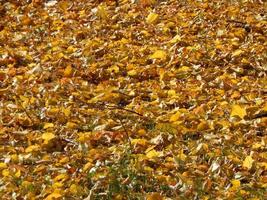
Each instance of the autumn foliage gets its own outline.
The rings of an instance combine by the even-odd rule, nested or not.
[[[144,0],[119,0],[118,2],[109,0],[31,0],[11,1],[0,1],[0,185],[0,199],[43,199],[47,200],[68,199],[115,199],[119,200],[128,199],[166,200],[177,199],[240,199],[257,200],[266,199],[267,175],[266,133],[267,117],[266,79],[267,63],[267,20],[266,11],[267,5],[265,1],[226,1],[216,0],[212,1]]]

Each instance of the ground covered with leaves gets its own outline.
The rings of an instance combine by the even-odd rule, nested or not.
[[[151,200],[184,199],[266,199],[267,175],[266,129],[267,95],[267,19],[266,12],[267,4],[259,0],[208,1],[178,0],[142,0],[136,1],[120,0],[118,5],[113,1],[62,0],[42,1],[11,0],[0,2],[0,193],[1,199],[147,199]]]

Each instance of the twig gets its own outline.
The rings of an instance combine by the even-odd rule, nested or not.
[[[121,94],[128,97],[133,97],[130,95],[125,93],[118,90],[113,90],[112,92]]]
[[[78,99],[82,102],[86,104],[95,108],[103,109],[103,107],[104,107],[112,109],[124,110],[125,111],[130,112],[137,115],[141,117],[146,117],[140,113],[137,112],[126,108],[120,107],[122,106],[110,105],[103,102],[97,103],[89,103],[82,99]]]
[[[142,117],[145,117],[143,115],[139,113],[129,109],[124,108],[120,106],[110,105],[106,104],[108,105],[103,105],[109,108],[112,108],[122,110],[133,113]]]
[[[61,138],[62,140],[68,143],[70,143],[74,145],[78,145],[79,144],[69,139],[65,138]]]
[[[262,112],[264,113],[259,113],[254,115],[253,118],[253,119],[264,118],[262,117],[267,117],[267,112]]]
[[[226,20],[227,22],[232,23],[236,23],[244,25],[248,24],[247,23],[235,20]]]

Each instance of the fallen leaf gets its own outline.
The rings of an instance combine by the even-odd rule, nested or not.
[[[168,96],[172,97],[176,95],[176,91],[174,90],[168,90]]]
[[[0,169],[4,169],[7,168],[7,164],[3,162],[0,162]]]
[[[154,13],[151,13],[147,16],[146,21],[149,25],[150,24],[154,23],[158,18],[158,14]]]
[[[64,72],[64,76],[67,77],[71,77],[71,76],[73,72],[73,67],[72,69],[71,65],[69,65],[65,68]]]
[[[128,71],[127,75],[128,74],[130,76],[135,76],[137,74],[136,70],[133,69],[133,70]]]
[[[186,72],[190,70],[190,67],[186,66],[184,66],[180,67],[177,71],[178,73],[181,72]]]
[[[79,186],[75,184],[72,184],[69,189],[70,193],[75,195],[76,194],[79,192]]]
[[[71,113],[71,106],[70,106],[66,108],[62,108],[62,111],[66,117],[69,117]]]
[[[176,35],[176,36],[172,38],[169,42],[172,43],[177,43],[177,42],[181,41],[181,39],[180,35]]]
[[[239,49],[235,51],[231,54],[233,55],[231,56],[236,57],[242,54],[243,52],[244,51]]]
[[[166,52],[162,50],[158,50],[154,52],[150,57],[150,59],[157,59],[166,60],[167,56]]]
[[[242,107],[239,105],[234,105],[233,104],[232,109],[230,116],[232,117],[237,116],[241,118],[242,119],[247,115],[246,110]]]
[[[45,144],[46,144],[51,140],[56,137],[52,132],[47,132],[42,134],[42,139],[43,139]]]
[[[147,158],[152,159],[158,157],[162,155],[162,152],[157,151],[153,149],[153,150],[147,152],[146,155]]]
[[[67,122],[66,125],[67,128],[73,129],[73,128],[77,127],[77,124],[73,122]]]
[[[10,175],[10,171],[8,169],[4,169],[2,172],[2,174],[4,177],[8,177]]]
[[[120,69],[118,66],[115,65],[110,67],[107,69],[111,74],[111,72],[118,73]]]
[[[233,179],[235,180],[231,180],[232,186],[230,189],[231,190],[236,191],[240,188],[241,184],[239,180]]]
[[[203,120],[203,121],[200,122],[197,126],[197,130],[199,131],[203,131],[209,129],[210,127],[208,123],[208,122]]]
[[[101,19],[106,20],[108,19],[108,15],[106,6],[102,5],[99,5],[97,9],[97,13],[98,15]]]
[[[25,149],[26,154],[27,153],[34,152],[39,150],[40,148],[40,146],[38,145],[32,145],[28,147]]]
[[[170,119],[169,120],[170,122],[174,122],[178,121],[179,118],[180,120],[181,114],[178,110],[175,114],[171,115]]]
[[[249,170],[250,170],[252,166],[254,161],[252,157],[251,156],[247,156],[243,162],[243,167]]]
[[[62,194],[58,191],[57,190],[47,196],[45,199],[46,200],[53,200],[58,199],[62,197]]]
[[[68,178],[67,174],[60,174],[53,179],[55,182],[62,181],[63,181]]]
[[[53,128],[54,126],[54,124],[52,123],[45,123],[43,127],[44,129]]]
[[[146,139],[132,139],[131,142],[131,144],[136,145],[138,144],[139,145],[145,146],[148,142]]]
[[[19,170],[13,175],[17,178],[19,178],[21,175],[21,171]]]

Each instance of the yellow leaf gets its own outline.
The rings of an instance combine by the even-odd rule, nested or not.
[[[67,53],[72,53],[76,51],[78,49],[72,46],[69,46],[67,49]]]
[[[122,38],[120,41],[121,44],[128,44],[129,42],[126,38]]]
[[[203,131],[209,129],[210,127],[208,123],[209,122],[202,120],[204,121],[202,121],[198,124],[197,129],[199,131]]]
[[[106,6],[102,5],[99,5],[97,9],[97,13],[100,18],[104,20],[107,20],[108,18],[108,14],[106,10]]]
[[[242,54],[243,52],[244,51],[239,49],[235,51],[231,54],[233,55],[231,56],[236,57]]]
[[[2,172],[2,175],[5,177],[9,176],[10,173],[8,169],[4,169]]]
[[[181,117],[181,113],[178,111],[170,117],[169,121],[171,122],[175,122]]]
[[[53,123],[45,123],[43,127],[45,129],[51,128],[55,126],[54,125]]]
[[[238,116],[242,119],[247,115],[245,114],[247,114],[245,109],[242,107],[238,105],[234,105],[233,104],[231,113],[230,115],[231,117]]]
[[[153,172],[154,170],[154,169],[148,166],[144,166],[144,168],[143,169],[148,172]]]
[[[234,33],[235,36],[239,38],[244,38],[246,34],[246,33],[245,29],[241,28],[240,28],[236,29],[236,31]],[[234,41],[233,43],[235,43]]]
[[[241,185],[240,181],[235,179],[233,180],[231,180],[232,186],[230,189],[235,191],[239,189]]]
[[[178,72],[186,72],[190,70],[190,67],[186,66],[184,66],[180,67],[177,71]]]
[[[42,138],[44,141],[44,143],[47,143],[54,138],[55,138],[55,135],[54,134],[50,132],[47,132],[42,134]]]
[[[31,184],[31,182],[27,181],[22,181],[21,186],[25,188],[29,187]]]
[[[55,114],[57,114],[59,112],[59,108],[50,108],[49,110],[48,108],[48,113],[52,115]],[[53,127],[53,123],[49,123],[45,123],[45,126],[49,126],[49,124],[52,124],[52,128]],[[51,127],[46,127],[49,128]]]
[[[162,152],[159,152],[153,149],[154,150],[149,151],[146,153],[146,157],[150,159],[158,157],[162,155]]]
[[[148,31],[144,30],[142,30],[141,33],[145,36],[147,37],[151,35]]]
[[[90,162],[89,162],[85,164],[83,168],[83,171],[86,171],[92,167],[94,165]]]
[[[69,158],[67,157],[65,157],[59,160],[61,161],[58,162],[62,163],[66,163],[69,162]]]
[[[251,169],[252,166],[254,161],[252,157],[251,156],[247,156],[243,162],[243,167],[249,169],[247,170]]]
[[[110,67],[106,70],[111,73],[111,72],[118,73],[120,69],[118,66],[115,65]]]
[[[61,188],[63,185],[63,183],[59,182],[55,182],[52,186],[54,189]]]
[[[149,25],[150,24],[154,23],[158,18],[158,14],[154,13],[151,13],[147,16],[146,21]]]
[[[84,10],[80,10],[79,12],[79,16],[82,18],[86,16],[86,11]]]
[[[32,145],[28,147],[25,149],[26,154],[27,153],[29,153],[34,151],[38,151],[40,148],[40,146],[38,145]]]
[[[49,195],[44,199],[47,200],[52,200],[59,199],[61,196],[62,198],[62,196],[59,191],[55,191]]]
[[[73,72],[73,67],[72,69],[71,65],[69,65],[65,68],[64,72],[64,76],[67,77],[71,77],[71,76]]]
[[[132,139],[131,142],[131,144],[135,145],[139,144],[137,145],[141,145],[144,146],[148,143],[146,139]]]
[[[10,157],[13,162],[17,163],[19,161],[19,157],[18,154],[12,154]],[[0,166],[0,168],[1,168],[1,167]]]
[[[174,90],[168,90],[168,96],[170,96],[171,97],[176,95],[176,91]]]
[[[71,129],[77,127],[77,124],[73,122],[67,122],[66,127]]]
[[[15,173],[15,177],[19,178],[21,175],[21,171],[19,170]]]
[[[21,95],[20,98],[22,101],[22,107],[25,108],[28,106],[29,102],[29,98],[26,97]]]
[[[130,76],[135,76],[137,74],[136,70],[133,69],[133,70],[128,71],[127,75],[128,74]]]
[[[62,111],[66,117],[70,116],[71,112],[71,106],[70,106],[66,108],[62,108]]]
[[[67,174],[60,174],[53,179],[55,182],[61,181],[64,181],[64,179],[68,178]]]
[[[0,169],[4,169],[7,168],[7,164],[3,162],[0,162]]]
[[[242,58],[241,63],[245,64],[249,64],[249,62],[246,58]]]
[[[261,147],[265,145],[260,143],[256,143],[252,145],[252,149],[255,149],[253,150],[261,148]]]
[[[178,35],[177,35],[168,42],[173,43],[178,43],[176,42],[181,41],[181,37]]]
[[[66,58],[67,60],[68,56],[67,58],[62,52],[57,55],[56,56],[57,59]]]
[[[46,166],[42,165],[40,165],[36,167],[33,172],[35,173],[38,172],[44,171],[46,168]]]
[[[19,95],[21,96],[19,96],[22,101],[24,101],[28,102],[30,100],[25,96]]]
[[[150,57],[150,59],[158,59],[165,60],[167,57],[167,55],[165,51],[161,50],[158,50],[154,52]]]
[[[86,134],[82,133],[80,133],[79,136],[78,140],[77,138],[78,141],[83,143],[87,141],[87,139]]]
[[[70,193],[73,194],[77,194],[79,189],[79,188],[76,184],[72,184],[69,189]]]

